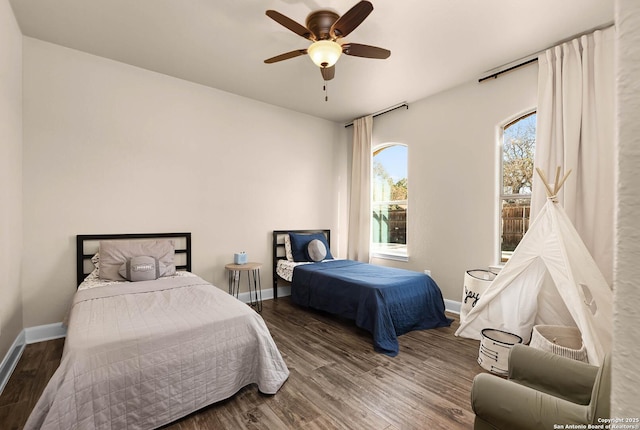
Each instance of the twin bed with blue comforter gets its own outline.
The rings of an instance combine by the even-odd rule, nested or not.
[[[427,329],[450,326],[451,320],[445,316],[444,302],[440,289],[430,276],[417,272],[368,264],[350,260],[325,259],[320,261],[294,262],[291,280],[291,297],[293,302],[299,305],[323,311],[353,320],[358,326],[372,333],[374,350],[392,357],[399,353],[398,336],[414,330]],[[308,245],[312,238],[321,239],[317,231],[274,231],[274,276],[277,276],[277,264],[287,264],[287,255],[278,255],[278,239],[286,234],[302,236],[295,240]],[[278,279],[274,278],[274,292],[276,291]],[[324,236],[328,236],[328,231],[321,231]],[[318,251],[314,248],[311,254]]]

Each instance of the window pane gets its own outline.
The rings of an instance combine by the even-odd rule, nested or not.
[[[528,229],[530,219],[530,200],[534,171],[534,158],[536,139],[536,113],[532,112],[503,127],[500,211],[500,258],[503,263],[508,260]]]
[[[407,210],[408,197],[407,162],[407,146],[395,144],[375,150],[373,154],[372,191],[372,251],[397,255],[401,255],[406,252]]]
[[[406,213],[407,215],[406,205],[388,204],[374,204],[373,208],[372,231],[372,243],[377,244],[385,243],[388,244],[399,244],[406,245]]]
[[[533,175],[533,166],[535,146],[536,130],[536,114],[534,113],[523,118],[505,127],[503,135],[503,166],[502,173],[503,195],[523,194],[527,195],[531,194]]]
[[[502,205],[501,244],[501,260],[506,262],[517,246],[529,227],[530,219],[530,198],[522,198],[520,199],[502,199]]]
[[[373,201],[407,200],[407,148],[402,145],[393,145],[374,152],[373,161]]]

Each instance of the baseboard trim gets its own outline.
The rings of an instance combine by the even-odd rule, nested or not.
[[[445,309],[446,311],[457,314],[460,314],[462,302],[446,299],[444,299]],[[279,286],[278,289],[278,297],[283,297],[291,295],[291,286]],[[262,289],[262,300],[268,300],[273,299],[273,289]],[[238,295],[238,299],[245,303],[250,303],[250,296],[249,292],[243,292]]]
[[[460,314],[461,308],[461,302],[460,302],[447,299],[444,300],[445,304],[445,307],[446,311],[458,314]]]
[[[8,352],[0,365],[0,394],[2,393],[27,345],[30,344],[49,340],[61,338],[66,336],[66,327],[61,323],[56,323],[26,328],[21,331],[14,341]]]
[[[457,314],[460,314],[462,302],[446,299],[444,299],[445,309],[446,311]],[[291,286],[279,286],[278,289],[278,297],[283,297],[291,295]],[[262,289],[262,300],[269,300],[273,299],[273,289]],[[238,299],[244,303],[250,303],[250,292],[243,292],[238,295]],[[254,299],[255,301],[255,294]]]
[[[26,339],[25,332],[23,329],[14,341],[0,365],[0,394],[2,393],[22,354],[26,345]]]
[[[44,325],[26,328],[25,330],[26,343],[29,344],[45,341],[66,337],[66,328],[61,321],[60,323],[55,323]]]
[[[278,288],[278,297],[283,297],[292,295],[291,294],[291,286],[281,286],[279,287]],[[271,296],[273,299],[273,294],[271,291]]]
[[[262,300],[270,300],[274,298],[273,289],[269,288],[270,289],[265,289],[261,290],[262,297],[261,295]],[[291,288],[288,286],[278,287],[278,297],[283,297],[291,295]],[[251,300],[249,292],[243,292],[238,295],[238,299],[244,303],[250,303]],[[255,301],[255,294],[252,293],[254,299]]]

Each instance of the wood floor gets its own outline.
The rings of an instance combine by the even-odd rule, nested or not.
[[[380,429],[388,430],[423,429],[471,429],[474,416],[470,406],[470,389],[473,377],[484,370],[477,364],[479,342],[453,336],[458,324],[457,318],[451,327],[411,332],[400,337],[400,354],[392,358],[373,351],[369,333],[356,327],[353,322],[297,307],[287,297],[264,302],[262,314],[290,370],[290,377],[277,394],[269,396],[259,393],[255,385],[247,386],[231,398],[203,409],[163,428],[167,430],[240,429]],[[17,367],[0,398],[0,429],[22,429],[37,399],[59,363],[64,341],[60,339],[28,345]]]

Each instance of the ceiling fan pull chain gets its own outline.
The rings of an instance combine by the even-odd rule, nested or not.
[[[325,102],[329,101],[328,100],[327,87],[327,81],[325,81],[323,86],[323,90],[325,93]]]

